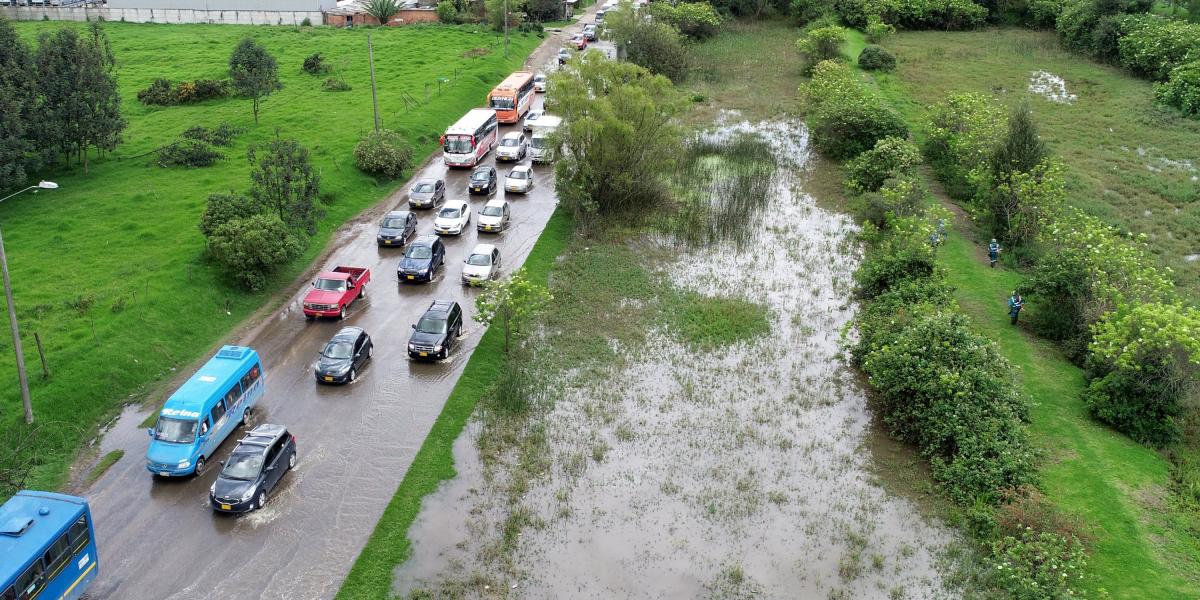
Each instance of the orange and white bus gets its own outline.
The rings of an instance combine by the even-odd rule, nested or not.
[[[497,145],[497,112],[489,108],[478,108],[471,110],[457,122],[449,127],[441,139],[444,155],[444,163],[449,166],[473,167]]]
[[[487,99],[487,106],[495,110],[500,123],[517,123],[531,108],[535,94],[533,79],[533,73],[520,71],[510,75],[489,93]]]

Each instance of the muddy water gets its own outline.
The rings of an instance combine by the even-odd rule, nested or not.
[[[675,285],[705,294],[742,297],[771,308],[771,334],[714,352],[697,352],[659,331],[641,349],[622,349],[630,359],[602,378],[565,375],[551,385],[556,401],[544,424],[554,461],[550,473],[536,480],[523,501],[532,514],[510,559],[515,568],[499,568],[495,550],[506,508],[491,475],[480,466],[470,431],[455,446],[460,475],[427,500],[413,529],[414,557],[396,572],[396,588],[401,595],[424,589],[437,595],[530,598],[738,598],[922,598],[950,596],[934,567],[953,534],[941,525],[925,521],[909,501],[890,496],[873,481],[866,444],[871,421],[864,394],[841,354],[839,339],[855,308],[848,300],[858,258],[850,219],[820,208],[800,190],[807,160],[807,137],[794,126],[742,124],[724,128],[714,136],[756,131],[785,156],[748,253],[721,245],[703,250],[682,250],[665,271]]]

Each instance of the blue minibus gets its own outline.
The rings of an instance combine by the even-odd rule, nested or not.
[[[252,417],[252,410],[264,393],[265,377],[258,355],[252,348],[228,345],[223,347],[185,383],[169,397],[160,412],[156,425],[147,431],[151,439],[146,456],[146,468],[156,476],[171,477],[203,474],[207,460],[212,456],[225,438],[240,424],[247,424]]]
[[[98,574],[98,558],[89,508],[86,499],[62,494],[24,490],[11,497],[0,509],[0,600],[74,600],[80,597]]]

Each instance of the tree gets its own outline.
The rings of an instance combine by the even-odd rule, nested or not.
[[[608,60],[598,53],[588,52],[572,68],[553,73],[550,100],[564,120],[555,137],[560,158],[556,164],[556,187],[562,204],[572,211],[580,224],[587,228],[600,218],[620,216],[636,220],[666,200],[665,175],[669,172],[681,142],[680,132],[673,118],[679,108],[679,99],[669,80],[634,64]]]
[[[36,89],[32,59],[29,48],[17,34],[10,21],[0,16],[0,106],[5,107],[0,112],[0,183],[0,190],[17,187],[23,184],[30,166],[31,155],[36,148],[32,132],[27,129],[26,123],[32,122],[35,107]]]
[[[797,41],[797,47],[805,61],[804,74],[809,75],[817,64],[826,60],[840,60],[842,57],[840,48],[846,40],[846,29],[835,25],[811,29],[806,35]]]
[[[387,25],[396,14],[400,11],[399,3],[395,0],[369,0],[362,4],[363,10],[368,14],[376,19],[380,25]]]
[[[235,49],[230,59],[230,72],[234,87],[239,93],[252,99],[254,120],[257,125],[261,101],[275,91],[282,88],[278,78],[277,61],[262,45],[252,38],[247,37],[241,40]]]
[[[92,21],[89,27],[89,36],[83,45],[80,64],[79,99],[78,109],[80,122],[78,144],[83,156],[84,174],[88,171],[88,147],[95,147],[98,151],[113,150],[120,141],[120,135],[126,124],[120,112],[120,99],[115,77],[115,58],[108,39],[99,21]]]
[[[527,278],[523,267],[504,280],[487,282],[483,291],[476,299],[476,320],[487,325],[499,320],[504,329],[504,350],[506,354],[510,351],[512,336],[520,334],[527,319],[538,311],[553,298],[544,286],[532,283]]]
[[[1039,135],[1028,104],[1022,103],[1014,108],[1009,118],[1007,132],[990,156],[987,164],[988,176],[982,178],[980,197],[993,235],[1004,240],[1011,246],[1019,246],[1034,241],[1043,214],[1060,206],[1065,199],[1060,166],[1047,160],[1047,150]]]
[[[314,201],[318,197],[320,177],[311,167],[308,151],[295,140],[276,138],[265,144],[250,147],[248,157],[252,167],[250,196],[263,205],[264,209],[277,215],[280,221],[292,228],[302,230],[310,235],[316,233],[316,221],[321,213]]]
[[[206,238],[210,237],[223,225],[234,220],[241,219],[263,213],[263,206],[252,198],[234,192],[209,194],[205,210],[202,215],[199,227],[202,233]]]
[[[279,267],[299,255],[303,249],[303,242],[293,229],[273,214],[257,214],[248,217],[232,220],[217,227],[209,239],[209,249],[213,256],[234,279],[251,291],[262,288],[265,279]]]
[[[619,48],[624,49],[627,61],[643,67],[654,73],[666,76],[673,81],[681,80],[687,73],[688,50],[684,45],[684,38],[674,27],[666,23],[655,21],[648,21],[632,9],[631,5],[624,4],[606,16],[605,27]]]
[[[527,0],[524,6],[525,14],[532,20],[538,22],[551,21],[562,17],[563,13],[562,4],[560,0]]]
[[[505,24],[504,20],[506,0],[485,0],[485,8],[487,20],[491,27],[498,32],[503,32]],[[508,25],[510,29],[514,28],[520,25],[520,14],[524,11],[525,5],[525,0],[507,0],[507,5]]]
[[[716,34],[721,24],[721,18],[709,2],[683,2],[676,4],[664,2],[656,2],[649,5],[650,13],[654,19],[665,22],[677,28],[683,35],[696,40],[703,40]]]

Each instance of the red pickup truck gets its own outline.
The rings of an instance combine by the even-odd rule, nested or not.
[[[365,297],[367,284],[370,280],[370,271],[366,268],[338,266],[331,271],[319,273],[318,278],[312,283],[313,288],[305,296],[303,302],[303,311],[307,319],[311,319],[322,316],[345,318],[347,308],[355,299]]]

